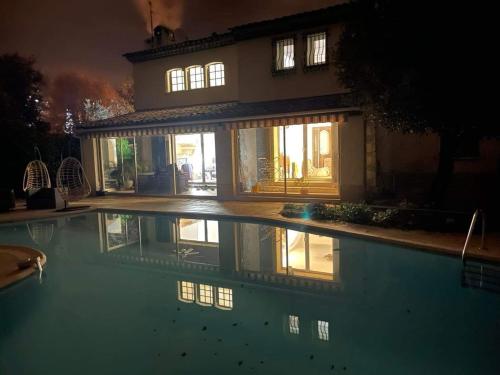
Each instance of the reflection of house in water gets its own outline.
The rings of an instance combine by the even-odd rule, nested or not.
[[[325,293],[338,291],[340,284],[340,261],[339,240],[331,237],[261,224],[210,220],[197,218],[182,218],[158,215],[126,215],[115,213],[99,213],[101,251],[114,263],[135,265],[147,269],[160,268],[174,277],[177,301],[193,306],[192,311],[198,306],[207,311],[222,311],[229,314],[245,315],[253,311],[257,316],[265,312],[267,319],[282,323],[282,331],[286,337],[321,343],[330,341],[331,327],[327,313],[328,309],[322,303]],[[311,300],[306,299],[294,305],[293,311],[289,311],[288,298],[296,293],[319,297],[315,304],[322,312],[315,314],[308,310]],[[258,300],[244,288],[244,284],[251,284],[272,298],[282,301],[272,308],[262,300]]]
[[[340,262],[339,239],[306,232],[253,223],[244,223],[191,218],[181,218],[156,215],[139,216],[104,212],[101,216],[101,236],[102,252],[122,259],[143,264],[167,266],[175,271],[184,271],[189,270],[226,281],[242,280],[257,284],[320,291],[337,290],[340,283]],[[200,286],[196,284],[193,301],[199,302]],[[213,292],[216,303],[217,293]]]

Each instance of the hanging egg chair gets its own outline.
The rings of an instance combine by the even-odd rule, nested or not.
[[[29,162],[25,170],[23,181],[23,190],[25,191],[36,190],[44,188],[51,188],[51,183],[47,167],[41,159],[41,155],[37,147],[34,152],[38,153],[38,159]]]
[[[73,157],[68,157],[63,159],[56,175],[56,186],[58,191],[65,202],[65,209],[67,206],[67,202],[76,201],[80,200],[90,195],[91,191],[91,187],[82,167],[80,161]]]
[[[54,232],[54,227],[55,227],[54,223],[40,222],[34,222],[32,223],[27,223],[27,227],[29,235],[35,244],[44,248],[48,246],[53,238]]]

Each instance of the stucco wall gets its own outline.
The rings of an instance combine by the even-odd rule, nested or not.
[[[216,159],[217,189],[217,194],[220,199],[230,199],[234,197],[233,170],[233,161],[232,138],[231,131],[222,128],[218,128],[215,133]]]
[[[364,199],[365,193],[365,127],[363,117],[358,115],[356,116],[349,116],[348,122],[339,126],[339,143],[340,165],[340,199],[346,201],[359,201]]]
[[[85,138],[80,139],[81,159],[83,169],[86,176],[89,181],[92,190],[91,194],[94,195],[96,191],[101,190],[100,179],[100,170],[98,160],[98,140],[94,138],[89,139]]]
[[[285,34],[240,41],[232,45],[142,62],[134,63],[133,74],[135,89],[135,110],[162,108],[231,101],[253,102],[302,97],[325,95],[346,91],[337,80],[332,62],[334,47],[340,33],[340,25],[331,25],[330,27]],[[165,86],[165,75],[168,70],[175,68],[184,68],[194,65],[205,65],[212,62],[224,62],[226,82],[224,86],[168,93]],[[327,44],[329,64],[319,69],[304,70],[305,62],[306,41],[304,37],[308,32],[327,31]],[[295,36],[295,70],[283,74],[273,74],[273,38]]]
[[[238,100],[238,67],[237,50],[235,45],[231,45],[187,54],[178,55],[133,64],[133,73],[135,96],[135,110],[153,109],[232,101]],[[225,86],[207,87],[200,89],[182,91],[169,93],[166,89],[165,76],[167,71],[174,68],[186,68],[193,65],[200,65],[204,66],[213,62],[223,62],[225,67]]]
[[[377,131],[377,154],[378,168],[381,173],[435,173],[439,158],[439,139],[437,135],[433,134],[422,135],[418,134],[405,134],[392,132],[378,126]],[[469,160],[455,160],[455,173],[472,173],[476,174],[487,173],[496,173],[498,168],[498,163],[500,156],[500,141],[491,139],[485,139],[480,142],[480,157]]]
[[[281,35],[238,42],[238,62],[240,66],[239,74],[240,100],[244,102],[250,102],[313,96],[326,95],[346,91],[341,86],[336,78],[332,61],[332,55],[335,43],[340,33],[340,25],[332,25],[327,30],[328,34],[327,41],[330,62],[328,67],[316,70],[304,71],[306,43],[304,39],[305,34],[314,30],[306,30],[281,36],[286,37],[296,36],[295,51],[295,70],[284,74],[273,75],[272,69],[273,65],[273,38]],[[313,31],[326,31],[324,28]]]

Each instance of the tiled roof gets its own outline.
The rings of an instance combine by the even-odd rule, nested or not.
[[[311,11],[263,21],[251,23],[230,28],[228,32],[221,34],[215,33],[211,36],[194,40],[171,44],[155,48],[128,53],[123,56],[132,62],[137,62],[166,57],[169,56],[194,52],[207,49],[220,47],[235,43],[236,41],[241,40],[260,37],[287,32],[338,23],[344,19],[350,8],[349,4],[340,4],[321,9]]]
[[[231,33],[217,34],[215,33],[209,37],[193,40],[188,40],[183,42],[171,44],[150,49],[134,52],[124,54],[123,56],[131,62],[137,62],[160,58],[199,51],[207,49],[221,47],[234,43],[234,37]]]
[[[321,96],[247,103],[235,102],[220,103],[161,109],[132,112],[124,115],[83,124],[77,126],[79,131],[102,129],[110,129],[116,127],[124,127],[137,128],[143,125],[160,124],[176,124],[194,122],[212,122],[225,121],[246,118],[263,118],[271,116],[287,115],[312,112],[323,112],[331,110],[352,109],[355,104],[352,94],[345,93]]]

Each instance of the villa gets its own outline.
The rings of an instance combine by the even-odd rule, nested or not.
[[[355,201],[364,199],[370,192],[380,189],[401,191],[430,180],[435,168],[439,147],[438,137],[395,134],[375,127],[365,121],[353,95],[338,82],[332,62],[334,49],[341,31],[341,22],[347,10],[346,6],[341,5],[315,11],[234,27],[224,34],[214,34],[206,38],[175,43],[172,32],[161,26],[156,27],[152,48],[123,55],[132,63],[135,89],[135,112],[116,117],[80,125],[76,133],[81,137],[82,161],[93,191],[128,192],[144,195],[216,197],[220,199],[284,199],[323,198]],[[487,161],[494,160],[495,148],[492,144],[470,140],[465,153],[457,156],[456,172],[495,174],[495,166]]]
[[[82,157],[65,156],[53,177],[56,146],[46,165],[37,146],[21,180],[27,203],[16,202],[13,189],[0,189],[0,233],[0,374],[237,374],[500,374],[498,355],[500,297],[500,237],[497,211],[500,162],[500,141],[457,135],[460,144],[454,156],[453,177],[445,197],[454,203],[437,211],[411,199],[427,189],[439,163],[439,137],[431,134],[401,134],[371,123],[357,94],[342,86],[333,60],[350,3],[318,10],[234,27],[223,33],[196,40],[176,41],[174,33],[162,25],[155,27],[147,49],[123,55],[133,65],[135,111],[75,126]],[[30,155],[9,134],[21,160]],[[0,77],[19,90],[8,68]],[[120,34],[128,20],[121,17],[114,26]],[[26,113],[26,101],[22,101],[17,118]]]
[[[342,87],[336,79],[331,61],[333,49],[339,34],[344,7],[336,7],[232,28],[229,32],[200,39],[174,43],[165,28],[156,27],[155,36],[158,47],[124,55],[132,63],[135,88],[135,112],[83,125],[77,130],[81,139],[83,164],[94,191],[121,192],[156,195],[216,196],[221,199],[248,197],[322,197],[356,199],[363,197],[370,150],[366,149],[367,129],[350,93]]]

